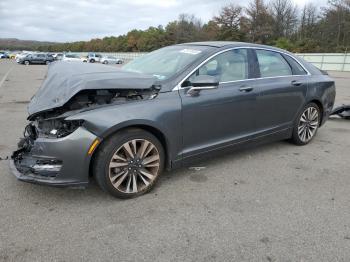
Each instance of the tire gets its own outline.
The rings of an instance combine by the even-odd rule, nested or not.
[[[95,63],[95,61],[96,60],[92,59],[91,58],[90,63]]]
[[[50,61],[45,61],[45,64],[48,65],[50,64]]]
[[[27,61],[27,60],[22,63],[25,65],[30,65],[30,61]]]
[[[123,130],[113,135],[104,141],[100,146],[94,157],[92,170],[94,178],[101,189],[116,197],[125,199],[137,197],[150,191],[154,186],[162,172],[164,167],[165,154],[162,145],[154,135],[141,129],[132,128]],[[135,158],[130,158],[132,154]]]
[[[102,64],[108,64],[108,61],[106,60],[102,62],[104,63]]]
[[[320,109],[317,104],[313,103],[309,103],[302,109],[297,118],[294,124],[292,137],[291,141],[297,145],[305,145],[311,142],[316,135],[320,124],[321,117],[321,113]]]

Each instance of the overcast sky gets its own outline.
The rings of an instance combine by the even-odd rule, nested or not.
[[[151,26],[166,25],[169,21],[176,20],[180,13],[186,13],[193,14],[204,22],[208,21],[212,16],[217,14],[221,7],[229,3],[233,3],[245,5],[247,1],[241,0],[0,0],[0,38],[15,38],[28,40],[53,41],[63,42],[68,41],[88,40],[92,38],[124,34],[133,29],[145,29]],[[312,1],[319,5],[324,5],[327,0],[306,0],[306,3]],[[304,0],[292,0],[299,5],[305,2]]]

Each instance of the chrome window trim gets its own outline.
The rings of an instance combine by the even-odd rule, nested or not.
[[[219,84],[232,83],[237,82],[254,80],[267,79],[273,78],[290,77],[308,76],[312,74],[307,70],[303,64],[302,64],[296,59],[291,55],[285,52],[277,50],[267,48],[259,47],[232,47],[221,51],[214,54],[209,57],[201,63],[193,70],[172,89],[172,91],[175,91],[183,89],[181,86],[185,80],[189,77],[197,70],[203,65],[211,59],[225,52],[238,49],[254,49],[270,51],[275,52],[289,56],[291,58],[303,68],[307,74],[305,75],[291,75],[279,76],[267,77],[251,78],[239,80],[235,80],[222,82],[219,82]]]

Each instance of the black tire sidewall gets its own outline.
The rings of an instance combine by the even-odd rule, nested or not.
[[[105,140],[96,153],[93,165],[93,174],[99,186],[105,191],[116,197],[121,198],[131,198],[139,196],[148,192],[153,188],[162,172],[164,168],[165,156],[164,150],[162,145],[156,137],[148,132],[140,129],[130,129],[121,131],[113,135],[106,140]],[[109,164],[111,159],[113,155],[120,146],[126,142],[135,139],[145,139],[153,143],[157,147],[160,157],[160,164],[159,171],[157,176],[148,187],[143,190],[136,193],[125,193],[121,192],[114,187],[111,182],[109,178]]]
[[[321,113],[320,109],[318,105],[312,102],[305,105],[298,115],[298,116],[294,124],[293,131],[292,140],[295,144],[300,145],[305,145],[309,143],[314,139],[317,134],[318,128],[319,130],[319,126],[321,119]],[[318,112],[318,122],[319,120],[318,126],[315,133],[311,139],[309,141],[305,142],[301,140],[298,134],[298,128],[300,120],[301,117],[304,111],[310,107],[315,107]]]

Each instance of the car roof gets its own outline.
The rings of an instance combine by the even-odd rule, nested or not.
[[[192,42],[180,44],[178,45],[185,45],[202,46],[206,46],[219,48],[230,47],[244,47],[261,48],[265,49],[264,48],[278,51],[283,52],[289,53],[288,51],[278,48],[271,46],[259,44],[249,43],[245,42],[227,41],[206,41],[202,42]]]

